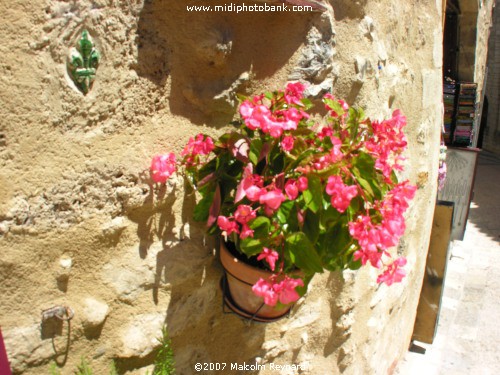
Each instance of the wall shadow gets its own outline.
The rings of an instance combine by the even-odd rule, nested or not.
[[[224,373],[231,374],[241,373],[228,370],[230,363],[242,362],[241,352],[249,352],[259,353],[265,338],[266,326],[253,323],[250,331],[248,322],[234,315],[223,314],[223,297],[219,284],[222,274],[222,268],[214,251],[217,244],[213,238],[204,236],[205,227],[203,223],[194,222],[191,218],[196,201],[193,193],[183,196],[181,216],[186,238],[179,242],[173,235],[173,228],[170,212],[164,212],[160,218],[159,232],[162,236],[163,249],[156,256],[156,272],[152,298],[155,304],[159,304],[165,296],[161,289],[166,288],[170,295],[165,322],[171,339],[175,357],[177,374],[191,374],[196,372],[194,367],[195,363],[228,363]],[[245,373],[254,374],[259,372],[246,371]]]
[[[138,74],[162,86],[170,79],[171,90],[169,99],[170,109],[173,114],[182,116],[197,124],[205,123],[209,125],[226,124],[234,115],[236,108],[236,94],[244,94],[250,84],[250,77],[260,80],[270,77],[287,64],[292,56],[305,41],[311,22],[320,13],[288,12],[187,12],[187,5],[201,5],[197,2],[146,0],[139,17],[137,36],[138,58],[136,69]]]
[[[497,194],[497,187],[500,182],[500,156],[490,152],[483,150],[478,154],[478,163],[474,183],[472,200],[474,204],[470,207],[468,220],[476,226],[480,232],[484,234],[490,239],[500,245],[500,223],[499,219],[500,201]],[[467,235],[467,226],[466,228],[466,237]]]

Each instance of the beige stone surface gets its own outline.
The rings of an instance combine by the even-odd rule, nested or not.
[[[0,11],[4,20],[1,25],[0,126],[0,321],[14,370],[28,374],[47,373],[50,363],[64,358],[35,332],[43,309],[62,304],[74,309],[63,374],[72,373],[83,355],[98,374],[106,373],[113,359],[120,373],[140,373],[154,358],[153,332],[124,347],[124,342],[140,331],[140,325],[152,319],[156,327],[165,322],[171,336],[179,374],[192,374],[195,362],[255,363],[284,365],[307,364],[304,374],[385,374],[393,368],[408,346],[421,284],[435,197],[439,135],[441,124],[441,2],[432,0],[391,2],[332,0],[326,13],[187,13],[184,1],[113,1],[1,0]],[[163,190],[157,192],[146,175],[150,157],[161,151],[179,152],[189,137],[201,131],[216,136],[235,114],[236,93],[250,94],[281,87],[291,78],[308,81],[313,96],[331,87],[335,95],[364,108],[373,118],[383,118],[399,107],[408,116],[408,170],[404,176],[420,187],[408,213],[407,234],[397,250],[408,257],[408,276],[402,284],[391,287],[377,286],[375,270],[317,275],[306,297],[297,304],[290,318],[269,325],[251,324],[222,312],[219,285],[222,270],[215,256],[213,240],[204,236],[203,227],[189,220],[194,196],[185,194],[182,180],[171,180]],[[76,90],[69,78],[65,63],[83,28],[88,29],[102,55],[94,86],[86,97]],[[87,338],[83,327],[86,297],[104,302],[110,309],[101,330]],[[69,267],[62,266],[61,259],[72,259]],[[261,374],[276,373],[268,367]]]

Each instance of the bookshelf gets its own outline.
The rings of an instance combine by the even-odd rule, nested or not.
[[[474,134],[474,125],[476,109],[476,99],[477,83],[462,82],[458,84],[455,112],[455,124],[453,132],[453,138],[452,142],[454,146],[463,147],[467,147],[471,145]]]
[[[444,141],[447,146],[465,147],[469,147],[474,144],[474,139],[477,135],[475,131],[476,111],[476,106],[477,84],[470,82],[456,82],[449,80],[443,84],[444,123],[443,136]]]
[[[452,82],[447,82],[449,83],[444,83],[443,88],[444,117],[444,121],[443,138],[446,145],[451,144],[452,140],[452,135],[455,110],[456,88],[456,84]]]

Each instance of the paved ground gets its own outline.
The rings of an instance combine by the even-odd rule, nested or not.
[[[425,354],[409,352],[396,371],[397,375],[500,375],[500,158],[484,151],[480,155],[474,191],[474,196],[466,229],[464,240],[453,242],[449,260],[437,333],[433,345],[415,343],[426,350]]]

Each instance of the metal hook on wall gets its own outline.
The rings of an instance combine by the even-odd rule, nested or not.
[[[42,311],[41,334],[43,339],[51,339],[53,348],[55,353],[55,361],[58,366],[61,367],[65,365],[68,355],[70,346],[71,320],[74,316],[74,310],[68,306],[55,306]],[[56,337],[62,335],[64,322],[67,322],[67,335],[65,347],[62,351],[58,351],[55,341]],[[62,361],[58,361],[57,359],[60,355],[64,355]]]

